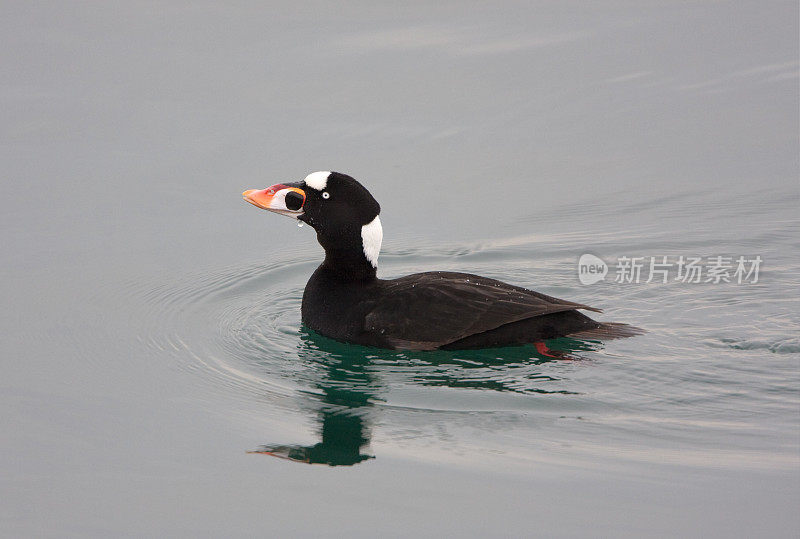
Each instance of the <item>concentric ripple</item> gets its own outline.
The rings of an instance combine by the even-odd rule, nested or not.
[[[347,465],[371,460],[370,446],[388,453],[410,447],[429,456],[431,443],[452,455],[490,450],[540,459],[543,453],[529,450],[532,444],[545,452],[554,439],[571,446],[571,458],[595,455],[598,448],[591,444],[592,432],[602,428],[609,445],[634,435],[659,458],[659,437],[692,447],[711,432],[714,439],[725,439],[743,429],[763,430],[752,418],[730,417],[730,408],[751,407],[770,420],[770,433],[780,440],[786,406],[777,396],[791,395],[793,370],[780,357],[797,352],[796,338],[787,335],[785,318],[775,317],[768,341],[755,341],[744,334],[719,334],[726,314],[713,308],[737,291],[732,289],[688,288],[675,285],[614,287],[612,283],[580,288],[574,275],[574,253],[582,250],[580,236],[566,235],[535,236],[478,244],[387,248],[381,256],[381,276],[392,277],[432,268],[474,272],[608,309],[603,319],[637,323],[650,331],[645,336],[604,344],[565,340],[550,342],[551,348],[563,349],[571,361],[541,357],[532,346],[453,352],[389,351],[338,343],[301,326],[300,307],[305,283],[319,259],[291,252],[262,265],[233,266],[184,276],[179,282],[135,286],[128,292],[144,299],[144,312],[137,317],[140,343],[196,379],[199,387],[238,400],[244,408],[258,403],[273,410],[274,417],[301,417],[304,424],[310,419],[319,442],[304,445],[273,439],[257,451],[297,461]],[[706,326],[668,323],[652,307],[655,296],[667,312],[708,310]],[[737,463],[749,457],[712,452],[695,458]],[[762,362],[757,368],[741,362],[754,357]],[[785,451],[771,461],[788,462]]]
[[[454,352],[394,352],[344,344],[320,336],[301,326],[300,307],[305,282],[316,266],[316,260],[296,258],[260,266],[235,266],[203,274],[187,276],[181,283],[158,285],[142,293],[149,309],[143,318],[149,323],[142,328],[140,340],[149,346],[176,356],[181,368],[202,374],[215,385],[234,391],[257,392],[262,398],[265,390],[285,397],[297,392],[320,395],[330,365],[352,362],[354,370],[361,361],[367,369],[343,380],[331,380],[332,385],[350,381],[357,386],[365,371],[381,379],[374,386],[373,399],[378,406],[392,406],[384,395],[412,386],[417,393],[429,388],[445,387],[525,394],[574,393],[557,384],[559,376],[545,367],[550,360],[538,355],[533,347],[521,347],[498,350]],[[445,402],[432,403],[438,399],[419,398],[418,402],[428,402],[421,408],[441,411],[454,409]],[[406,269],[393,262],[393,252],[386,255],[389,269],[401,273]],[[592,350],[593,345],[568,342],[571,349]],[[432,259],[453,257],[450,250],[430,255]],[[403,259],[413,258],[419,265],[421,256],[405,252]],[[469,256],[470,248],[462,247],[457,250]],[[401,398],[401,407],[415,406]]]

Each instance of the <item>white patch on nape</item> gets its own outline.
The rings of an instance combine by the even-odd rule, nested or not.
[[[304,181],[306,185],[316,190],[320,191],[324,190],[327,186],[327,180],[331,173],[330,171],[319,171],[310,174],[306,177]]]
[[[369,223],[362,226],[361,233],[363,250],[366,257],[373,267],[377,268],[377,264],[383,237],[382,226],[378,215]]]

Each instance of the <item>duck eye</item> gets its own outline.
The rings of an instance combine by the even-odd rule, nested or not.
[[[323,199],[328,199],[330,198],[330,194],[326,191],[323,191],[321,196],[322,196]]]

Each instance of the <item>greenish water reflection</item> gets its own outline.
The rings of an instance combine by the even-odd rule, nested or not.
[[[556,361],[573,361],[582,359],[576,352],[599,349],[600,343],[570,339],[555,339],[547,343],[554,357],[543,356],[532,346],[477,350],[416,352],[383,350],[338,342],[302,328],[298,348],[298,359],[313,375],[313,389],[303,393],[320,423],[319,432],[321,440],[313,445],[266,444],[253,452],[304,463],[334,466],[350,466],[376,457],[367,451],[370,441],[371,426],[379,409],[375,405],[383,400],[378,396],[386,388],[380,375],[382,370],[390,373],[393,367],[406,368],[413,366],[412,384],[520,393],[557,394],[576,394],[565,390],[551,391],[535,387],[540,382],[557,380],[549,375],[528,375],[525,380],[509,380],[508,376],[494,377],[481,374],[480,369],[495,369],[499,366],[538,365]]]
[[[293,445],[263,445],[256,452],[304,463],[350,466],[375,457],[362,452],[369,443],[370,415],[379,385],[369,370],[370,356],[353,352],[350,346],[321,336],[311,331],[303,329],[298,347],[298,359],[314,373],[314,386],[319,392],[307,392],[310,403],[316,403],[316,412],[321,425],[319,430],[321,441],[311,446]]]

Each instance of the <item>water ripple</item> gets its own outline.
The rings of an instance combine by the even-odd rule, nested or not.
[[[315,445],[268,444],[257,451],[294,460],[349,465],[371,459],[368,447],[415,443],[425,446],[431,438],[457,452],[478,444],[474,449],[517,452],[516,441],[486,438],[504,428],[570,439],[578,454],[588,451],[584,443],[588,425],[604,426],[610,445],[637,430],[681,444],[694,443],[703,428],[715,429],[722,439],[735,430],[730,408],[756,409],[780,428],[770,413],[783,414],[795,372],[768,359],[799,353],[800,343],[791,334],[792,308],[778,297],[771,303],[777,311],[766,321],[758,321],[760,338],[753,338],[749,324],[731,324],[731,313],[746,321],[745,313],[760,306],[750,296],[769,293],[769,288],[756,286],[745,289],[680,285],[619,286],[609,282],[581,288],[574,274],[575,252],[585,240],[579,235],[555,234],[456,244],[389,245],[382,257],[381,275],[388,277],[434,268],[474,272],[606,308],[608,319],[633,322],[650,330],[646,336],[602,345],[565,339],[550,343],[582,361],[553,361],[537,354],[533,346],[488,350],[449,352],[386,351],[338,343],[301,327],[300,310],[303,288],[318,261],[300,253],[284,253],[284,258],[259,265],[236,265],[184,275],[179,282],[130,283],[123,291],[144,305],[131,322],[138,326],[138,341],[210,390],[247,403],[262,402],[276,418],[298,412],[316,421],[321,441]],[[599,234],[597,246],[607,249],[620,247],[619,237]],[[736,353],[757,354],[760,366],[748,369]],[[483,434],[477,437],[453,432],[473,432],[478,424]],[[578,423],[563,423],[569,416],[582,418]],[[719,356],[708,358],[708,348],[719,350]]]

